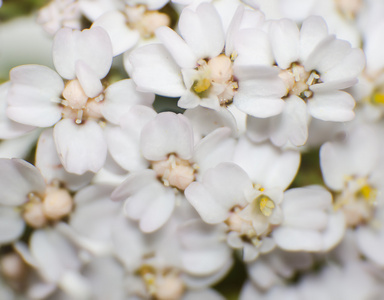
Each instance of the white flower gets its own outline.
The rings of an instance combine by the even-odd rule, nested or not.
[[[113,55],[115,56],[131,49],[141,43],[150,43],[155,41],[155,30],[162,26],[171,26],[171,21],[170,16],[163,12],[157,11],[161,9],[169,0],[157,0],[155,1],[129,1],[130,3],[120,10],[115,10],[104,13],[94,21],[92,28],[98,26],[106,30],[110,36],[113,48]]]
[[[213,6],[207,3],[202,3],[194,10],[187,8],[183,10],[179,20],[179,35],[168,27],[161,27],[155,32],[161,44],[148,45],[137,49],[128,56],[131,64],[128,70],[140,90],[154,92],[161,95],[173,97],[181,97],[178,102],[179,107],[190,109],[200,105],[219,111],[227,109],[237,110],[231,103],[236,101],[236,96],[245,98],[251,95],[268,94],[268,98],[280,98],[284,93],[284,86],[272,68],[265,67],[261,72],[254,68],[247,67],[236,69],[236,58],[235,39],[237,33],[242,26],[250,26],[254,27],[262,25],[263,18],[261,14],[255,11],[250,11],[246,14],[243,6],[239,6],[226,33],[225,32],[219,15]],[[256,88],[263,85],[262,89]]]
[[[247,270],[250,278],[256,286],[263,290],[267,290],[283,283],[285,280],[293,278],[298,272],[302,272],[309,269],[313,264],[313,258],[311,254],[304,252],[291,252],[283,251],[277,248],[276,249],[266,254],[262,255],[254,262],[247,264]]]
[[[72,0],[52,0],[49,4],[45,6],[40,9],[37,18],[37,23],[42,25],[45,31],[52,35],[53,35],[61,28],[65,27],[81,30],[81,13],[79,7],[79,2]]]
[[[162,226],[171,215],[175,205],[175,198],[191,184],[196,178],[200,178],[207,170],[222,161],[231,160],[235,143],[234,139],[230,138],[230,130],[226,128],[218,128],[195,145],[193,130],[187,118],[180,114],[165,112],[153,117],[154,112],[147,108],[138,106],[131,109],[130,113],[146,117],[136,123],[136,128],[129,126],[123,128],[123,132],[115,130],[109,137],[115,139],[111,153],[115,160],[123,167],[131,171],[138,171],[129,174],[127,179],[112,193],[112,198],[118,200],[126,200],[125,209],[128,216],[135,220],[140,220],[140,228],[145,232],[151,232]],[[143,122],[146,118],[150,119],[147,123]]]
[[[383,184],[381,179],[382,173],[379,154],[380,146],[377,133],[368,126],[358,123],[345,133],[345,138],[341,140],[325,143],[320,150],[320,163],[324,181],[329,188],[338,193],[335,199],[335,209],[343,211],[346,217],[347,225],[354,226],[370,220],[373,216],[377,204],[382,205],[383,197]]]
[[[187,296],[190,290],[201,290],[211,285],[224,276],[232,264],[231,251],[221,239],[221,228],[207,225],[198,220],[192,220],[184,224],[186,217],[182,211],[186,208],[191,211],[191,207],[186,207],[177,211],[168,224],[156,232],[143,235],[140,230],[127,220],[122,218],[118,219],[115,225],[114,236],[116,247],[117,255],[125,266],[128,273],[129,294],[144,297],[155,296],[159,299],[178,299],[183,295]]]
[[[33,232],[30,238],[29,247],[22,242],[18,242],[16,246],[17,251],[23,256],[24,260],[34,268],[41,276],[46,283],[56,286],[65,291],[71,297],[77,299],[86,299],[90,292],[87,283],[80,274],[81,261],[78,256],[77,249],[63,235],[53,228],[40,229]]]
[[[288,141],[297,146],[304,144],[307,138],[307,132],[308,114],[315,118],[327,121],[350,121],[354,116],[353,109],[355,102],[352,96],[342,90],[357,83],[357,77],[364,67],[365,63],[364,53],[360,49],[352,48],[348,42],[337,39],[333,35],[329,35],[325,22],[319,17],[309,17],[303,23],[300,30],[293,21],[286,19],[270,22],[268,29],[270,46],[261,48],[256,42],[243,45],[243,49],[239,52],[239,56],[244,55],[252,61],[257,61],[256,57],[262,51],[265,63],[272,55],[280,70],[279,76],[284,82],[286,89],[283,99],[286,99],[284,107],[280,102],[278,111],[277,101],[272,108],[270,103],[257,102],[253,103],[248,99],[240,99],[235,103],[239,109],[254,117],[261,118],[277,115],[267,120],[257,121],[250,119],[250,130],[254,130],[264,132],[264,135],[269,135],[274,143],[279,146],[285,145]],[[269,115],[265,115],[265,109],[269,109],[276,108]],[[261,130],[257,126],[264,126]]]
[[[327,251],[335,246],[343,238],[345,229],[345,222],[344,215],[340,212],[333,213],[332,208],[332,195],[326,190],[319,186],[309,186],[307,187],[289,189],[284,194],[284,200],[281,206],[282,212],[284,219],[280,226],[272,231],[272,235],[277,245],[281,248],[288,251]]]
[[[96,27],[82,32],[63,29],[59,31],[55,38],[54,47],[54,59],[57,70],[64,78],[70,80],[64,84],[63,79],[54,71],[44,66],[32,65],[20,66],[11,70],[11,89],[8,95],[8,106],[7,113],[10,118],[20,123],[42,127],[48,127],[54,125],[54,132],[56,147],[61,161],[67,171],[82,175],[87,171],[97,172],[104,164],[107,153],[107,145],[104,135],[105,119],[114,124],[118,124],[121,117],[131,106],[138,103],[148,105],[152,103],[154,95],[140,93],[135,91],[135,87],[131,80],[123,80],[115,83],[105,89],[102,85],[100,80],[109,72],[112,60],[112,51],[108,35],[103,29]]]
[[[274,248],[274,241],[268,237],[270,225],[278,225],[282,220],[282,215],[279,205],[282,200],[282,192],[277,190],[272,189],[265,191],[256,185],[254,186],[246,173],[240,167],[233,163],[220,163],[214,168],[207,170],[204,175],[201,182],[192,182],[185,191],[186,197],[205,222],[211,224],[218,224],[225,222],[228,226],[228,242],[233,248],[244,248],[244,260],[249,261],[253,260],[258,256],[259,252],[268,252]]]

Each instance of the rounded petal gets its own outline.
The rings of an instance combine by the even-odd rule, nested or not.
[[[293,180],[296,174],[300,164],[300,153],[297,151],[284,151],[268,143],[259,144],[255,144],[244,138],[240,138],[234,157],[234,161],[245,170],[253,182],[260,184],[265,188],[269,189],[274,188],[285,190]]]
[[[270,26],[269,34],[273,53],[276,61],[278,65],[281,69],[285,69],[289,68],[292,63],[298,60],[299,56],[299,30],[295,22],[291,20],[287,19],[281,19],[281,20],[273,22]]]
[[[89,67],[92,70],[96,77],[100,79],[106,76],[112,64],[112,47],[110,39],[107,33],[103,28],[97,26],[90,29],[86,29],[82,31],[74,30],[67,28],[60,29],[55,36],[53,43],[53,60],[56,69],[61,76],[67,79],[74,79],[76,76],[76,65],[78,61],[81,61]]]
[[[33,233],[30,239],[30,250],[38,265],[38,269],[42,276],[49,282],[57,283],[67,270],[75,269],[81,266],[73,247],[68,240],[57,231],[53,229],[48,229],[46,230],[38,230]]]
[[[136,91],[136,85],[132,79],[125,79],[114,83],[108,87],[105,91],[105,98],[103,102],[102,113],[105,118],[110,122],[115,124],[119,124],[121,118],[124,114],[128,112],[130,108],[134,105],[140,105],[151,106],[156,96],[152,93],[144,93]]]
[[[8,82],[0,85],[0,139],[8,139],[15,138],[33,130],[35,127],[30,126],[18,123],[8,118],[6,113],[7,107],[7,98],[8,92],[11,84],[12,83]]]
[[[10,77],[12,84],[7,97],[8,104],[7,113],[8,117],[19,123],[33,126],[46,127],[51,126],[61,119],[61,109],[58,104],[62,92],[64,88],[64,84],[59,75],[48,67],[33,65],[26,65],[12,69],[10,73]]]
[[[139,31],[130,29],[127,25],[126,18],[120,11],[111,11],[105,13],[92,23],[92,28],[98,26],[103,28],[108,34],[111,40],[113,52],[113,56],[116,56],[134,47],[138,42],[140,38],[140,34]]]
[[[326,24],[323,18],[318,16],[311,16],[303,21],[300,31],[300,60],[305,61],[306,59],[312,52],[321,41],[328,36],[328,29]]]
[[[272,131],[271,136],[271,140],[275,145],[280,147],[285,145],[288,141],[289,142],[296,146],[301,146],[305,144],[307,140],[308,136],[308,125],[307,106],[303,100],[296,96],[291,96],[285,100],[284,108],[282,112],[277,119],[271,122]]]
[[[192,182],[185,191],[185,196],[192,206],[196,209],[200,216],[206,223],[211,224],[218,224],[224,221],[228,218],[229,214],[229,208],[222,204],[212,195],[209,192],[204,186],[203,184],[196,182]]]
[[[54,135],[56,146],[60,160],[67,171],[73,173],[81,175],[88,171],[96,172],[100,170],[104,164],[107,153],[107,146],[102,129],[95,121],[89,121],[80,125],[75,124],[73,120],[69,119],[65,119],[57,123],[54,129]]]
[[[18,212],[12,207],[0,207],[0,245],[8,244],[20,238],[24,231],[25,223]]]
[[[148,160],[157,161],[164,159],[171,153],[176,153],[181,159],[190,159],[192,156],[194,143],[193,138],[193,129],[188,119],[182,115],[169,112],[165,112],[159,114],[154,120],[149,122],[142,130],[140,144],[143,156]]]
[[[183,38],[192,49],[198,58],[212,58],[218,56],[224,49],[225,38],[222,23],[219,15],[215,9],[214,6],[208,3],[204,3],[199,5],[195,11],[188,9],[184,9],[179,19],[179,29]]]
[[[331,121],[344,122],[349,121],[353,119],[355,115],[353,111],[355,105],[355,101],[351,95],[346,92],[342,91],[335,91],[331,92],[325,92],[321,93],[319,92],[315,93],[314,97],[308,101],[308,110],[311,115],[315,118],[326,121]]]
[[[56,149],[55,143],[53,137],[53,129],[47,129],[41,133],[38,142],[36,152],[36,166],[41,172],[44,178],[47,182],[51,182],[55,179],[57,179],[64,183],[67,188],[73,190],[77,190],[82,187],[86,185],[90,182],[94,175],[92,172],[88,172],[80,176],[75,174],[69,173],[66,171],[61,163],[58,155]]]
[[[147,206],[145,211],[141,217],[139,224],[140,228],[143,232],[148,233],[152,232],[158,229],[163,226],[170,217],[174,209],[175,205],[175,195],[173,189],[166,189],[166,191],[152,200],[155,200]]]
[[[277,245],[281,248],[288,251],[320,251],[322,248],[322,238],[320,232],[310,230],[284,227],[279,227],[273,231],[272,235],[275,240]]]
[[[29,163],[23,160],[14,158],[15,159],[0,159],[0,201],[1,205],[18,206],[28,201],[27,195],[32,192],[43,195],[45,190],[45,183],[43,178],[38,169]]]
[[[76,78],[77,77],[84,92],[89,98],[93,98],[97,96],[103,91],[103,87],[101,82],[96,73],[86,64],[82,61],[80,60],[75,63]]]
[[[162,43],[172,56],[176,63],[182,68],[195,68],[197,64],[198,57],[193,53],[191,49],[185,41],[174,31],[170,27],[162,26],[156,30],[156,36]]]
[[[139,48],[135,50],[129,55],[129,59],[132,65],[132,71],[130,73],[137,86],[140,91],[153,92],[160,95],[172,97],[179,97],[185,92],[185,88],[181,73],[180,67],[178,66],[164,46],[160,44],[151,44]]]

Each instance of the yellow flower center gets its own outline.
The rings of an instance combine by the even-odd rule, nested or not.
[[[232,59],[223,54],[208,60],[200,59],[198,62],[197,72],[192,87],[193,91],[199,95],[199,97],[206,97],[208,92],[212,93],[218,97],[220,105],[227,105],[232,102],[234,95],[238,88],[238,83],[234,80],[232,64]]]
[[[263,195],[264,196],[261,196],[259,200],[259,206],[261,213],[265,216],[269,217],[272,213],[275,206],[274,202],[267,196]]]

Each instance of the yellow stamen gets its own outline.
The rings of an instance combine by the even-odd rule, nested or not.
[[[368,202],[372,203],[376,200],[377,190],[368,185],[364,185],[359,191],[360,195]]]
[[[382,93],[377,93],[375,94],[374,94],[373,98],[373,102],[376,104],[380,104],[384,105],[384,94]]]
[[[193,87],[196,93],[201,93],[207,90],[211,85],[211,84],[210,80],[206,78],[202,78],[194,82]]]
[[[262,196],[260,199],[260,203],[259,206],[261,211],[263,215],[267,216],[267,217],[271,215],[274,208],[275,208],[275,204],[274,203],[270,198],[266,196]]]

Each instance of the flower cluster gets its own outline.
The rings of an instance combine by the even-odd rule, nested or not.
[[[35,64],[15,66],[8,78],[0,87],[0,299],[155,299],[159,300],[228,299],[379,299],[384,292],[384,115],[384,57],[382,53],[384,32],[384,5],[374,0],[340,1],[255,0],[251,1],[229,0],[206,1],[192,0],[53,0],[39,11],[35,20],[52,38],[53,68]],[[242,287],[231,282],[231,273],[242,277]],[[247,271],[242,276],[236,273],[239,266]]]

